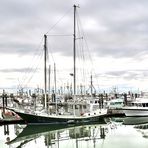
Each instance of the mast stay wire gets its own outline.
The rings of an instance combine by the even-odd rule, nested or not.
[[[79,15],[78,14],[78,19],[77,23],[79,36],[80,36],[82,40],[78,42],[83,45],[79,46],[81,47],[80,50],[81,48],[80,53],[81,51],[80,56],[81,60],[82,59],[81,63],[82,61],[82,67],[83,65],[82,69],[83,81],[84,82],[86,83],[87,79],[86,80],[87,77],[86,76],[87,72],[89,75],[90,71],[88,68],[86,69],[83,68],[86,66],[86,63],[88,66],[87,60],[88,58],[90,62],[91,60],[91,65],[93,65],[92,59],[90,53],[86,39],[83,29],[81,23]],[[88,54],[86,54],[86,50],[88,50]],[[86,48],[85,50],[84,45],[85,43]],[[81,28],[81,32],[80,30]]]
[[[55,28],[58,23],[62,21],[61,20],[73,9],[69,8],[64,14],[63,16],[58,19],[56,23],[52,26],[50,28],[46,33],[47,36],[56,36],[54,37],[59,36],[74,36],[71,34],[62,35],[60,34],[49,34],[50,31],[54,29],[52,28]],[[56,63],[56,62],[53,55],[52,49],[51,48],[49,49],[53,62]],[[48,57],[48,61],[49,59],[49,53],[47,49],[47,51],[48,55],[47,53]],[[62,78],[60,79],[61,81],[62,83]],[[59,80],[59,79],[58,78],[58,80]]]
[[[30,81],[33,76],[32,75],[29,79],[27,75],[28,74],[29,75],[32,71],[35,72],[37,70],[37,65],[35,69],[36,69],[36,70],[31,70],[34,69],[34,65],[32,65],[36,62],[32,62],[39,59],[40,59],[43,53],[43,52],[44,51],[40,50],[41,46],[42,42],[43,42],[43,38],[42,38],[37,48],[36,49],[36,53],[34,54],[33,55],[32,59],[29,64],[28,68],[25,72],[22,78],[21,84],[22,82],[21,86],[22,85],[26,83],[26,86],[29,81],[30,83]],[[37,54],[39,53],[39,55]],[[38,52],[41,51],[39,52],[41,53]]]
[[[29,82],[30,82],[37,70],[40,62],[42,58],[43,54],[43,51],[41,57],[40,55],[40,60],[39,61],[34,69],[33,71],[32,69],[32,75],[31,75],[29,79],[28,77],[28,81],[26,83],[26,87]]]
[[[90,59],[91,65],[95,65],[93,63],[92,56],[90,50],[88,46],[88,44],[86,40],[86,36],[82,27],[82,25],[79,14],[76,15],[78,15],[79,23],[81,27],[82,32],[81,30],[83,37],[84,41],[86,45],[86,48],[88,52],[88,59]],[[91,72],[91,76],[92,74],[92,70],[94,73],[94,75],[96,75],[94,66],[90,66],[92,67]],[[98,85],[99,83],[97,78],[97,80]],[[86,58],[85,59],[86,61]]]
[[[65,14],[64,12],[64,15],[58,19],[58,21],[52,26],[50,28],[46,33],[47,36],[49,32],[62,20],[72,9],[70,7],[66,12]]]
[[[82,66],[80,68],[80,75],[82,75],[82,80],[79,80],[83,82],[83,84],[86,83],[85,70],[84,69],[85,65],[84,67],[85,63],[84,48],[83,46],[84,42],[83,44],[84,39],[83,41],[83,36],[81,35],[80,28],[78,22],[77,20],[77,30],[79,38],[76,39],[79,39],[77,43],[77,48],[80,50],[77,50],[78,61],[79,59],[78,63],[82,63],[78,65]]]
[[[34,74],[37,70],[37,68],[39,64],[40,63],[37,64],[34,70],[33,70],[32,70],[34,65],[32,65],[33,62],[32,61],[34,61],[35,57],[36,59],[36,54],[34,54],[33,57],[28,67],[29,67],[31,68],[26,69],[25,73],[24,74],[22,80],[21,78],[21,83],[19,78],[19,84],[20,82],[19,86],[22,86],[23,85],[24,87],[23,83],[24,85],[25,83],[25,87],[31,80]],[[50,27],[50,29],[45,33],[49,36],[72,36],[70,35],[49,35],[48,33],[62,20],[71,10],[71,8],[67,10],[65,14],[61,17],[60,18],[54,25]],[[53,53],[51,49],[50,47],[51,56],[55,64],[55,61],[53,57]],[[37,48],[39,51],[42,41],[43,43],[43,36],[42,39],[40,43],[38,48]],[[28,75],[33,71],[33,73],[28,79],[27,73]],[[40,57],[39,57],[41,60],[41,57],[43,54],[44,53],[40,53]],[[49,54],[47,54],[48,56],[48,60],[49,58]],[[48,50],[47,51],[48,53]],[[31,67],[30,66],[31,64]]]
[[[57,64],[55,63],[57,63],[53,55],[53,47],[52,47],[50,42],[49,41],[48,39],[48,45],[50,46],[47,46],[51,48],[47,48],[47,61],[48,59],[49,63],[51,63],[50,60],[50,56],[51,56],[53,63]],[[62,81],[63,78],[62,77],[60,78],[59,76],[61,75],[57,75],[59,74],[63,71],[57,69],[59,68],[56,66],[57,68],[56,69],[57,77],[59,77],[57,80],[61,82],[60,83],[64,84],[63,83],[63,79]],[[54,71],[51,66],[51,74],[55,73],[54,72]],[[49,53],[50,51],[50,55]],[[48,35],[47,34],[47,36],[48,36]]]
[[[86,36],[84,32],[80,18],[79,13],[78,15],[79,23],[81,27],[83,38],[85,42],[86,46],[86,48],[88,51],[88,58],[90,59],[92,66],[93,64],[93,62],[90,50],[88,46],[88,44],[86,40]]]

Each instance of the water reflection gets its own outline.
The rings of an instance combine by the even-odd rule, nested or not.
[[[134,128],[138,130],[137,131],[141,133],[142,135],[143,136],[141,137],[148,138],[148,117],[142,116],[144,117],[126,117],[123,122],[125,125],[134,125]]]
[[[15,147],[14,146],[18,148],[24,146],[28,143],[28,145],[32,141],[42,140],[42,147],[43,145],[46,147],[58,147],[58,148],[62,147],[62,144],[64,147],[66,141],[71,142],[76,145],[74,146],[77,148],[79,144],[79,141],[83,141],[87,142],[88,141],[92,141],[95,147],[95,144],[96,140],[103,139],[105,139],[106,134],[108,133],[108,129],[107,125],[100,124],[96,125],[90,125],[76,126],[58,125],[60,126],[54,125],[29,125],[22,129],[23,128],[19,125],[14,125],[14,128],[16,136],[15,138],[11,140],[7,138],[6,140],[7,145]],[[74,142],[75,139],[75,144]]]
[[[66,147],[73,148],[98,148],[96,147],[106,148],[110,147],[111,148],[118,148],[120,144],[120,148],[130,147],[131,148],[137,148],[141,147],[143,148],[147,148],[148,142],[147,137],[148,139],[148,123],[143,123],[148,119],[144,118],[139,118],[141,119],[136,118],[134,119],[132,118],[133,121],[137,121],[132,125],[124,125],[124,122],[116,122],[118,121],[122,121],[118,119],[111,120],[106,124],[101,124],[83,125],[79,126],[69,125],[58,125],[60,126],[54,125],[27,125],[29,126],[23,125],[10,125],[0,126],[1,132],[3,128],[3,134],[0,138],[5,144],[4,148],[5,147],[16,148],[26,148],[30,147],[43,148],[68,148]],[[139,123],[138,125],[138,121],[139,119]],[[1,148],[1,144],[0,142],[0,146]]]
[[[125,117],[123,121],[123,124],[128,125],[135,125],[138,124],[136,125],[141,124],[148,123],[148,117],[143,117],[145,116],[141,117]]]
[[[4,135],[9,135],[9,125],[4,125]]]
[[[143,123],[145,124],[142,124],[134,126],[134,128],[138,129],[136,130],[139,131],[141,133],[144,138],[148,138],[148,123]]]

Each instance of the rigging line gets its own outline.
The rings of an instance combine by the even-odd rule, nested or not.
[[[60,34],[59,35],[57,34],[50,34],[46,36],[73,36],[72,34],[68,34],[66,35],[62,34],[64,35]]]
[[[33,76],[37,70],[40,62],[42,58],[43,54],[43,51],[41,57],[40,55],[40,60],[32,72],[32,74],[28,80],[25,85],[26,85],[30,82],[33,77]]]
[[[86,61],[87,63],[86,57],[84,55],[85,53],[84,48],[84,44],[83,46],[84,42],[83,44],[84,40],[79,40],[79,42],[77,42],[81,45],[80,48],[80,57],[81,61],[80,61],[82,64],[82,68],[81,72],[83,76],[82,79],[83,77],[83,82],[87,83],[86,82],[86,77],[85,76],[87,72],[86,73],[86,69],[84,69],[85,65],[86,63],[87,65]],[[79,36],[83,36],[81,33],[80,28],[79,21],[77,21],[78,30]],[[80,38],[83,39],[83,38],[84,37]],[[88,70],[88,69],[87,68],[87,70]]]
[[[89,60],[90,58],[91,63],[89,64],[93,65],[92,55],[91,54],[90,50],[88,46],[88,43],[87,43],[85,34],[82,27],[80,28],[82,28],[82,35],[83,35],[86,46],[87,49],[89,54],[88,55]],[[79,16],[76,18],[80,21],[78,21],[80,24],[81,27],[83,25],[81,25],[81,21],[79,15],[80,14],[76,14]],[[92,67],[91,70],[92,71],[95,73],[95,71],[94,66],[90,66]],[[98,79],[97,82],[98,84]]]
[[[50,28],[46,33],[48,35],[49,32],[62,20],[72,9],[70,7],[59,20],[52,26]]]
[[[84,37],[80,38],[82,40],[79,40],[80,48],[80,57],[82,60],[82,62],[85,61],[84,51],[83,42],[83,38]],[[78,32],[80,35],[78,36],[82,36],[81,35],[80,29],[78,24]],[[83,62],[83,64],[84,64],[84,63]]]
[[[29,73],[27,74],[31,73],[34,65],[31,65],[31,66],[25,74],[26,74]],[[42,54],[42,52],[41,52],[38,59],[39,59]],[[32,61],[34,64],[33,60]]]
[[[27,81],[28,78],[27,78],[28,76],[27,76],[27,73],[29,75],[32,71],[34,65],[31,65],[32,63],[35,63],[33,62],[35,60],[36,57],[35,56],[33,56],[33,58],[32,57],[31,64],[30,64],[31,66],[30,66],[30,68],[28,69],[28,71],[25,72],[24,76],[23,76],[23,81],[22,82],[25,83],[25,81]],[[36,51],[39,51],[41,44],[43,40],[43,38],[41,40],[40,44],[39,45]],[[41,51],[39,55],[39,57],[37,57],[39,59],[42,56],[42,50],[40,50]],[[37,52],[36,52],[36,54],[33,55],[37,55]],[[28,67],[29,67],[29,66]]]
[[[41,44],[43,40],[43,37],[39,45],[37,48],[37,50],[36,50],[37,52],[34,54],[33,58],[32,57],[31,64],[30,63],[28,67],[30,66],[30,68],[28,69],[28,71],[25,72],[23,80],[27,79],[25,77],[27,77],[26,75],[27,75],[27,73],[29,74],[29,73],[31,73],[32,69],[33,69],[33,65],[32,64],[36,57],[37,53],[39,51]],[[41,51],[40,56],[41,56],[42,51]],[[31,66],[30,65],[31,65]]]
[[[82,53],[83,49],[83,45],[81,48],[80,56],[79,63],[80,63],[82,64],[78,64],[81,66],[79,72],[79,73],[81,76],[81,81],[84,83],[86,83],[86,75],[87,71],[85,71],[89,69],[86,69],[86,64],[87,64],[84,57],[84,54],[82,54],[83,52]]]
[[[77,22],[77,34],[78,34],[78,38],[77,39],[80,39],[78,41],[80,52],[78,52],[79,55],[80,56],[80,60],[82,58],[83,60],[84,52],[83,52],[83,42],[82,42],[82,46],[80,46],[81,45],[81,39],[83,39],[83,37],[81,37],[80,27],[79,26],[78,20],[76,22]],[[82,40],[82,41],[84,41]],[[79,50],[78,50],[79,51]],[[82,52],[82,53],[81,53]]]
[[[36,52],[37,53],[33,54],[33,57],[30,63],[28,67],[29,67],[31,68],[27,68],[29,69],[25,71],[27,72],[25,72],[23,77],[22,80],[22,84],[24,82],[27,77],[27,74],[31,73],[32,70],[30,70],[34,68],[33,67],[32,63],[34,63],[32,61],[34,61],[39,50],[41,46],[41,44],[43,41],[43,36],[37,48],[36,47]],[[40,54],[41,54],[41,53],[40,52]],[[30,66],[31,64],[31,67]]]
[[[89,49],[88,44],[86,40],[86,36],[82,27],[80,28],[82,28],[82,32],[84,40],[86,44],[87,49],[89,53],[88,55],[90,60],[93,66],[93,62],[91,54]],[[80,26],[82,26],[81,23],[82,24],[78,13],[78,17],[80,24]]]
[[[86,59],[84,55],[85,54],[84,49],[83,45],[84,47],[83,43],[84,45],[83,41],[85,40],[79,40],[79,44],[81,45],[80,48],[80,58],[82,63],[82,67],[86,67],[84,66],[86,62],[87,65],[86,60]],[[82,36],[80,30],[80,25],[78,24],[77,23],[78,29],[80,36]],[[82,68],[82,73],[81,71],[82,75],[84,76],[84,68]],[[83,79],[85,78],[83,76]],[[77,20],[77,22],[78,22],[78,21]],[[82,37],[82,39],[83,39],[83,38]]]
[[[55,64],[55,60],[54,60],[52,48],[47,48],[49,49],[47,51],[48,61],[49,59],[49,52],[50,50],[50,54],[53,61]],[[50,43],[48,39],[48,47],[49,47]],[[51,47],[51,46],[50,45],[50,47]]]

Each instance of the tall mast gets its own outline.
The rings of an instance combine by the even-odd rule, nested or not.
[[[92,77],[92,73],[91,75],[91,96],[93,93],[93,86]]]
[[[56,64],[54,62],[54,89],[55,93],[54,91],[55,95],[56,107],[56,116],[57,114],[57,104],[56,91]]]
[[[74,43],[73,46],[73,54],[74,58],[73,56],[74,60],[74,96],[76,93],[76,5],[74,5],[74,32],[73,36],[74,34],[73,43]]]
[[[48,86],[48,90],[49,92],[48,93],[50,97],[50,90],[51,92],[50,87],[50,83],[51,71],[51,65],[49,65],[49,72],[48,76],[49,76]]]
[[[47,53],[47,35],[44,35],[44,91],[45,99],[44,106],[45,104],[45,109],[47,109],[47,74],[46,70],[47,72],[46,67]]]
[[[56,64],[54,62],[54,85],[55,95],[56,93]]]

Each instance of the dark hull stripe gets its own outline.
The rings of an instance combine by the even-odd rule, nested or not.
[[[26,121],[27,124],[69,124],[76,123],[74,124],[79,123],[83,123],[96,122],[105,120],[103,118],[103,116],[99,116],[84,118],[85,117],[79,118],[65,118],[67,117],[63,118],[60,118],[60,116],[57,118],[56,116],[55,118],[53,117],[40,116],[31,114],[23,113],[15,111],[22,119]]]

